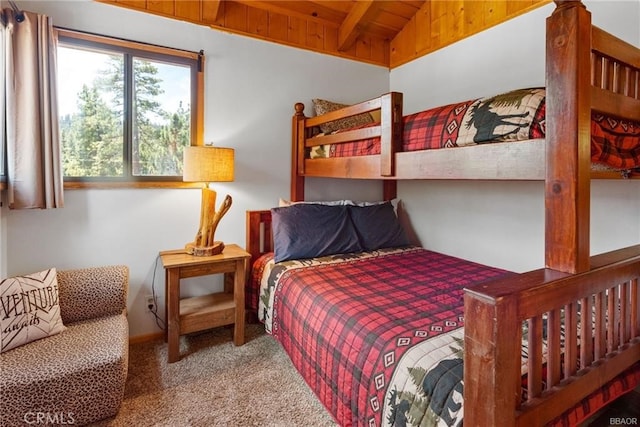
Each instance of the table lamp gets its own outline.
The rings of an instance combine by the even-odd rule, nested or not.
[[[234,180],[234,150],[229,148],[214,147],[210,146],[185,146],[184,157],[183,182],[203,182],[200,218],[200,225],[196,235],[194,241],[184,245],[187,253],[197,256],[211,256],[221,253],[225,247],[223,242],[214,240],[214,234],[218,224],[233,203],[231,198],[228,194],[216,212],[216,199],[217,193],[208,186],[210,182],[228,182]]]

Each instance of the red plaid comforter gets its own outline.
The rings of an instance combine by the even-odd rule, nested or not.
[[[415,151],[500,142],[512,142],[545,138],[545,107],[544,88],[529,89],[538,91],[524,107],[518,104],[505,108],[501,97],[471,100],[430,109],[403,117],[403,137],[401,151]],[[591,142],[592,162],[620,170],[628,170],[640,167],[640,122],[621,120],[594,113],[591,122]],[[368,139],[331,145],[327,152],[329,157],[342,157],[380,154],[379,138]],[[481,112],[484,116],[479,118]]]
[[[439,403],[434,389],[429,408],[418,423],[428,425],[444,422],[448,425],[459,425],[462,421],[462,339],[463,313],[462,290],[466,286],[510,274],[504,271],[422,249],[383,251],[361,259],[359,255],[338,255],[317,260],[303,260],[276,264],[265,277],[261,277],[266,265],[273,261],[271,256],[261,257],[254,266],[251,285],[247,291],[247,306],[255,310],[260,305],[267,330],[279,340],[296,368],[339,424],[345,426],[414,425],[405,418],[409,412],[415,415],[417,396],[402,385],[416,377],[425,379],[433,372],[445,370],[458,376],[456,381],[435,381],[448,384],[440,394],[445,396]],[[640,383],[640,362],[553,422],[555,426],[574,425]],[[416,360],[416,353],[420,361],[419,365],[409,365],[407,374],[407,360]],[[426,358],[436,361],[425,372]],[[414,401],[411,408],[404,407],[408,399]],[[264,288],[259,292],[257,287],[262,280]],[[265,294],[265,282],[270,290]]]
[[[463,288],[474,283],[492,279],[508,274],[504,271],[422,249],[413,249],[405,251],[328,265],[321,264],[284,271],[275,270],[272,274],[279,275],[273,300],[272,335],[278,339],[303,377],[340,425],[381,425],[382,406],[388,398],[385,385],[390,382],[397,362],[411,346],[444,333],[458,329],[462,326]]]

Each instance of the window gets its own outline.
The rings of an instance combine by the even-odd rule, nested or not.
[[[58,98],[63,170],[66,181],[123,181],[181,181],[183,148],[188,145],[196,145],[202,134],[201,113],[202,97],[202,53],[188,52],[58,29]]]

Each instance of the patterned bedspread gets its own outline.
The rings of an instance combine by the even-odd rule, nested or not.
[[[430,109],[403,117],[403,137],[401,151],[414,151],[465,146],[490,143],[513,142],[535,139],[543,139],[545,135],[545,88],[519,89],[492,97],[475,99]],[[618,170],[628,170],[640,167],[640,122],[621,120],[594,113],[591,123],[591,142],[592,162]],[[368,139],[338,144],[313,147],[310,152],[310,158],[358,156],[380,154],[379,138]],[[360,127],[372,126],[376,124],[371,124]]]
[[[462,365],[461,361],[463,288],[471,284],[496,278],[511,273],[418,248],[385,250],[348,256],[344,255],[271,264],[270,274],[263,276],[259,299],[259,315],[269,333],[278,339],[301,374],[340,425],[455,425],[462,419]]]
[[[495,279],[512,273],[418,248],[406,248],[292,261],[274,264],[272,255],[264,255],[254,265],[250,285],[247,291],[247,306],[257,311],[267,331],[279,341],[306,382],[341,426],[444,426],[461,425],[463,414],[463,288],[475,283]],[[555,426],[575,425],[610,401],[640,384],[640,362],[553,422]],[[525,364],[526,347],[522,346]],[[526,374],[522,386],[526,391]]]

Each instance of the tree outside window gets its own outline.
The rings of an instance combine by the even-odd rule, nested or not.
[[[196,143],[198,92],[198,74],[202,59],[193,53],[171,56],[164,47],[162,53],[154,46],[145,51],[140,44],[116,40],[114,45],[107,43],[108,39],[92,37],[88,40],[61,34],[58,51],[58,78],[60,129],[62,145],[62,158],[65,180],[98,181],[132,181],[149,180],[160,181],[181,180],[183,148]]]

